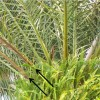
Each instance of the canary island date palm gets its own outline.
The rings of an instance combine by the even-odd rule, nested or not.
[[[1,64],[0,71],[0,96],[6,99],[15,100],[13,99],[22,100],[83,100],[87,99],[88,100],[92,99],[99,100],[100,96],[100,76],[99,72],[100,68],[100,57],[97,55],[100,55],[100,27],[99,29],[100,23],[100,2],[97,0],[91,3],[90,0],[0,0],[0,66]],[[38,85],[48,93],[47,97],[43,95],[41,91],[36,87],[29,83],[29,80],[26,80],[30,77],[33,77],[36,81]],[[37,68],[41,69],[41,73],[51,81],[55,88],[53,88],[44,80],[37,75],[34,69]],[[96,41],[95,46],[92,44],[93,40]],[[90,51],[92,47],[92,53]]]

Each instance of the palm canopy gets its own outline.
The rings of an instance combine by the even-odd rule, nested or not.
[[[82,50],[85,51],[90,47],[91,43],[95,38],[96,36],[99,37],[100,31],[100,27],[99,29],[100,23],[100,9],[100,5],[99,1],[91,2],[88,0],[67,0],[67,10],[65,11],[63,7],[65,2],[62,0],[50,0],[52,1],[46,0],[1,0],[0,3],[0,36],[4,38],[15,47],[31,61],[32,62],[31,66],[35,61],[36,63],[41,62],[46,62],[46,61],[51,65],[52,65],[52,61],[51,56],[52,54],[54,56],[54,60],[58,61],[63,59],[63,53],[64,49],[63,44],[64,34],[64,30],[68,33],[67,35],[68,43],[65,42],[65,45],[68,45],[68,54],[73,56],[79,57]],[[11,48],[8,47],[4,45],[3,46],[1,40],[0,43],[0,51],[8,56],[8,57],[13,59],[15,63],[22,67],[24,61],[21,59],[19,57],[15,52],[12,52]],[[17,74],[21,74],[16,72],[6,60],[1,56],[0,55],[0,59],[1,71],[0,69],[1,76],[0,74],[2,81],[3,79],[2,75],[3,76],[5,72],[8,72],[8,79],[12,81],[11,77],[9,77],[12,73],[12,71]],[[7,88],[9,83],[10,82],[5,80],[4,83],[6,83],[5,87],[1,85],[2,88]],[[66,12],[66,13],[65,20],[67,16],[67,27],[65,26],[64,28],[65,23],[66,23],[64,19],[65,12]],[[99,46],[99,41],[98,44]]]

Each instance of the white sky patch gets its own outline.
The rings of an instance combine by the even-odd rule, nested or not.
[[[88,0],[91,2],[96,2],[98,0]]]

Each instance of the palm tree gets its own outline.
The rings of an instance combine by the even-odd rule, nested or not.
[[[73,69],[70,68],[71,67],[66,66],[66,59],[69,63],[72,62],[70,59],[71,56],[75,62],[76,63],[77,63],[78,59],[74,59],[80,57],[84,52],[83,56],[83,60],[85,55],[84,55],[86,50],[90,47],[92,42],[95,38],[100,36],[99,34],[100,30],[99,28],[100,24],[99,17],[100,19],[99,13],[100,8],[99,10],[100,5],[99,1],[91,2],[88,0],[48,0],[50,1],[44,0],[1,0],[0,3],[0,38],[4,38],[5,42],[0,40],[0,51],[2,55],[3,56],[0,56],[1,67],[0,74],[1,78],[0,82],[0,86],[2,90],[3,91],[0,92],[5,94],[4,91],[11,97],[13,98],[12,93],[15,89],[16,86],[16,90],[14,93],[15,96],[21,100],[24,98],[24,100],[29,98],[30,100],[38,98],[39,99],[44,98],[45,100],[45,97],[39,92],[40,97],[36,96],[38,90],[34,87],[33,88],[37,90],[33,92],[32,85],[29,86],[29,84],[18,77],[20,75],[25,76],[27,73],[28,77],[36,77],[36,75],[31,75],[34,70],[34,68],[33,67],[42,69],[44,74],[46,72],[49,74],[45,74],[49,79],[51,74],[52,78],[52,82],[58,82],[57,92],[51,88],[46,88],[47,85],[44,80],[43,84],[43,85],[39,83],[46,91],[53,91],[50,95],[50,97],[54,96],[55,100],[61,99],[60,100],[67,95],[66,89],[62,86],[60,91],[58,88],[62,83],[63,82],[64,85],[64,78],[66,79],[66,75],[73,75],[74,71],[78,72],[76,71],[80,70],[80,68],[76,70],[74,67],[76,66],[83,65],[78,62],[78,64],[73,64],[69,64]],[[79,97],[79,99],[78,97],[81,93],[81,86],[80,90],[80,94],[76,95],[76,96],[79,100],[80,98],[84,100],[84,99],[87,95],[87,99],[88,98],[87,93],[84,89],[85,93],[83,98]],[[56,64],[56,66],[60,66],[62,60],[65,60],[61,66],[64,66],[61,70],[57,67],[54,69],[51,68],[51,66],[55,67]],[[76,82],[80,82],[80,78],[78,76],[79,72],[77,75],[75,72],[75,77],[71,77],[71,79],[73,79],[77,76],[79,81],[74,81]],[[100,51],[99,42],[98,44],[98,48],[96,45],[94,49],[97,48],[96,53]],[[14,67],[16,65],[12,64],[13,67],[11,67],[11,63],[12,61],[18,65],[18,68]],[[67,99],[71,98],[75,98],[69,93],[71,92],[68,92],[70,95],[66,97]],[[2,75],[3,76],[5,76],[5,72],[6,73],[8,77],[3,79]],[[10,60],[10,61],[4,59],[4,55],[6,59],[8,56]],[[19,97],[19,92],[20,94],[22,90],[22,97]],[[4,87],[2,84],[3,80],[6,85]],[[67,73],[68,69],[73,73],[68,72]],[[64,73],[62,74],[62,73],[63,68],[64,69]],[[58,80],[55,79],[54,76],[57,77]],[[67,88],[71,88],[72,84]],[[65,75],[65,77],[62,78],[62,75]],[[39,80],[39,82],[42,82],[43,80]],[[60,94],[61,91],[65,93]],[[91,98],[96,95],[95,93]],[[13,81],[12,79],[13,75],[14,77]],[[13,89],[12,85],[13,83],[14,87]],[[77,85],[75,82],[76,86],[74,87],[77,87]],[[74,89],[72,95],[75,91]],[[38,77],[35,79],[38,80]],[[98,41],[100,41],[99,39],[98,37]],[[60,79],[61,81],[57,81]],[[90,90],[90,94],[92,94],[91,92]],[[23,71],[23,73],[20,72]],[[88,81],[91,82],[91,80]],[[83,70],[82,68],[81,71]]]

